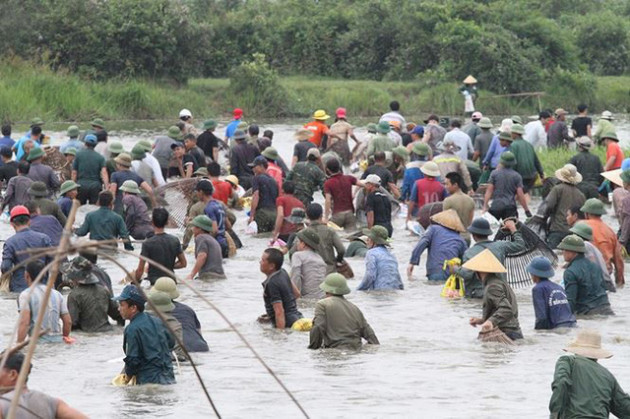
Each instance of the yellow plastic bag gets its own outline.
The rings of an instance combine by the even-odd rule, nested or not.
[[[113,378],[112,383],[112,385],[117,387],[132,386],[137,384],[136,380],[136,376],[132,376],[130,379],[126,374],[121,373]]]
[[[449,260],[444,261],[443,270],[447,271],[451,273],[449,277],[448,277],[440,295],[445,298],[455,299],[464,297],[465,293],[463,279],[453,271],[453,268],[461,265],[461,260],[458,258],[454,258]]]
[[[312,329],[313,323],[312,319],[304,318],[302,318],[295,321],[292,326],[291,329],[297,331],[309,331]]]

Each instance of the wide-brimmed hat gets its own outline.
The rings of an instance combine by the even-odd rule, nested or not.
[[[72,125],[68,127],[67,131],[67,135],[68,137],[73,138],[77,137],[80,135],[80,131],[77,125]]]
[[[213,225],[212,221],[208,216],[204,215],[198,215],[192,220],[191,224],[205,231],[209,232],[213,232]]]
[[[366,129],[367,131],[372,133],[377,132],[377,124],[375,123],[369,123],[366,125]]]
[[[449,209],[440,212],[430,217],[431,221],[444,227],[458,232],[465,232],[466,230],[460,219],[458,213],[453,209]]]
[[[560,181],[574,185],[576,185],[581,182],[582,182],[583,178],[581,174],[577,170],[575,166],[571,164],[565,164],[563,167],[555,171],[555,177],[559,179]]]
[[[75,147],[69,147],[62,153],[65,155],[69,155],[76,156],[77,150]]]
[[[297,208],[293,208],[291,211],[290,216],[283,218],[288,222],[294,224],[296,224],[303,223],[306,218],[306,213],[304,209],[299,207]]]
[[[376,128],[376,130],[378,133],[385,134],[389,133],[391,129],[390,123],[386,121],[383,121],[379,122]]]
[[[405,160],[409,159],[409,153],[408,149],[404,146],[400,145],[392,149],[392,153],[393,153],[398,156]]]
[[[501,153],[500,159],[500,163],[506,167],[513,167],[517,162],[515,157],[513,153],[509,151],[508,151]]]
[[[121,165],[122,166],[127,167],[131,167],[132,163],[132,159],[130,155],[126,153],[120,153],[114,160],[116,163]]]
[[[588,214],[600,215],[604,215],[607,213],[603,203],[597,198],[591,198],[586,200],[584,204],[580,209],[583,213]]]
[[[456,144],[452,138],[448,138],[441,141],[443,142],[438,143],[437,148],[442,151],[456,152],[461,150],[461,147]]]
[[[44,125],[44,121],[39,117],[34,117],[31,121],[30,127],[32,128],[35,126],[39,126]]]
[[[136,182],[132,180],[125,180],[120,188],[121,191],[133,194],[140,194],[140,190]]]
[[[389,239],[389,235],[388,230],[384,227],[379,225],[375,225],[370,229],[362,229],[362,233],[372,240],[375,244],[382,245],[388,245],[390,240]]]
[[[319,109],[321,110],[316,110],[313,115],[313,119],[320,120],[326,120],[330,118],[330,115],[327,114],[325,110],[323,110]]]
[[[425,156],[429,155],[430,151],[430,150],[429,146],[425,143],[420,142],[418,141],[413,144],[412,148],[412,152],[418,155],[419,156]]]
[[[614,355],[608,351],[603,349],[601,345],[601,337],[600,333],[594,330],[586,329],[578,331],[577,338],[562,350],[589,358],[594,359],[603,359],[610,358]]]
[[[610,181],[619,186],[623,186],[623,182],[620,176],[623,171],[622,169],[616,169],[600,173],[604,178]]]
[[[578,146],[588,150],[592,147],[593,143],[591,139],[587,136],[581,136],[576,139],[576,142]]]
[[[566,115],[568,112],[562,108],[559,108],[555,110],[554,114],[557,116]]]
[[[148,295],[148,298],[154,307],[156,309],[160,311],[165,313],[172,312],[175,308],[174,304],[173,304],[170,296],[166,293],[152,288]]]
[[[522,118],[520,116],[516,115],[512,115],[510,118],[510,119],[513,123],[514,124],[518,124],[522,125]]]
[[[489,117],[482,117],[477,124],[480,128],[489,129],[493,128],[493,125]]]
[[[439,167],[436,163],[432,161],[428,161],[423,164],[420,169],[423,174],[427,176],[435,177],[439,177],[441,173],[440,172]]]
[[[310,130],[305,128],[298,128],[294,134],[294,138],[298,140],[299,141],[305,141],[309,139],[314,135],[313,131]]]
[[[472,258],[462,265],[463,268],[473,271],[477,272],[492,273],[506,273],[507,271],[503,265],[489,249],[484,249],[484,250]]]
[[[577,235],[585,240],[590,241],[593,239],[593,232],[592,228],[588,223],[584,222],[578,222],[571,227],[569,231]]]
[[[62,183],[60,189],[60,194],[62,195],[66,193],[75,189],[77,189],[81,186],[75,182],[71,180],[67,180]]]
[[[104,124],[104,120],[100,118],[95,118],[90,124],[91,126],[96,127],[103,129],[105,128]]]
[[[133,160],[142,160],[146,157],[146,153],[143,147],[137,144],[132,148],[131,152],[131,156]]]
[[[205,120],[203,124],[203,129],[206,130],[211,130],[217,127],[217,122],[213,120]]]
[[[208,173],[207,167],[203,167],[203,166],[194,171],[193,174],[195,176],[208,177],[209,175],[209,171]]]
[[[268,147],[264,150],[263,150],[261,154],[266,158],[275,161],[279,159],[279,155],[277,151],[274,147]]]
[[[527,267],[527,271],[531,274],[536,276],[540,278],[552,278],[554,275],[554,270],[552,265],[550,261],[545,257],[541,256],[537,256],[529,263]]]
[[[606,132],[604,132],[601,136],[601,140],[610,139],[614,141],[619,142],[618,136],[617,136],[616,132],[610,131]]]
[[[189,110],[185,108],[181,110],[180,109],[179,116],[180,118],[185,117],[191,117],[193,116],[190,110]]]
[[[306,228],[297,233],[297,238],[313,249],[317,249],[320,244],[320,238],[316,231],[311,228]]]
[[[227,175],[224,180],[227,182],[228,182],[234,186],[239,186],[239,180],[237,176],[233,175]]]
[[[235,140],[243,140],[247,138],[247,137],[246,133],[242,130],[236,130],[234,133],[232,138]]]
[[[604,111],[603,111],[601,116],[600,119],[610,120],[614,120],[614,118],[611,112],[606,110]]]
[[[463,81],[464,84],[475,84],[478,82],[476,78],[471,75],[468,75]]]
[[[137,141],[137,145],[142,146],[145,152],[151,152],[153,148],[151,143],[149,140],[145,139]]]
[[[44,156],[44,152],[42,148],[40,147],[36,147],[32,148],[27,157],[27,161],[31,161],[35,160]]]
[[[584,240],[577,235],[573,234],[565,237],[557,247],[558,249],[563,250],[571,251],[579,253],[585,253],[586,249],[585,248]]]
[[[524,135],[525,131],[523,126],[521,124],[515,123],[517,124],[513,124],[511,128],[511,133],[522,135]]]
[[[77,256],[71,261],[62,266],[61,272],[69,279],[85,285],[94,284],[101,282],[93,273],[93,264],[88,260],[82,256]]]
[[[144,305],[146,301],[145,297],[143,295],[139,289],[134,284],[129,284],[124,287],[120,295],[117,296],[111,299],[117,301],[122,301],[129,300],[134,302],[138,304]]]
[[[110,141],[112,142],[108,142],[108,150],[110,153],[119,154],[124,153],[125,151],[121,142],[117,141]]]
[[[345,295],[350,293],[351,291],[347,284],[346,278],[342,275],[338,273],[332,273],[327,275],[324,281],[319,286],[321,290],[327,293],[335,295]]]
[[[181,130],[176,126],[173,126],[169,127],[167,132],[167,136],[175,140],[181,140],[183,136],[182,135]]]
[[[31,184],[28,190],[28,194],[31,196],[36,197],[46,197],[49,195],[48,190],[45,183],[44,183],[40,181],[36,181]]]
[[[180,295],[177,289],[176,282],[171,278],[166,276],[162,276],[156,280],[152,289],[162,292],[166,293],[172,300],[177,299]]]
[[[489,236],[493,234],[493,232],[488,221],[483,218],[475,218],[471,224],[468,228],[468,231],[473,234],[481,236]]]
[[[381,184],[381,179],[378,175],[374,174],[369,174],[364,181],[366,183],[368,183],[378,185],[380,186]]]

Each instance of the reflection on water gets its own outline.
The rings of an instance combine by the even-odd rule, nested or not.
[[[308,350],[308,333],[277,331],[258,324],[256,319],[264,309],[257,261],[269,238],[251,238],[244,234],[246,219],[242,212],[235,227],[245,245],[234,259],[225,262],[227,280],[210,283],[194,282],[194,286],[215,303],[230,319],[314,418],[383,417],[500,417],[541,417],[546,416],[555,361],[576,332],[535,332],[530,289],[516,290],[519,307],[519,316],[525,339],[510,348],[477,342],[477,330],[468,325],[468,319],[481,313],[480,303],[475,301],[447,301],[439,296],[440,288],[423,280],[425,255],[411,282],[405,278],[406,264],[417,239],[405,231],[403,219],[396,219],[393,250],[405,282],[405,290],[389,293],[352,293],[347,297],[362,309],[381,342],[380,347],[366,347],[359,351]],[[165,387],[115,388],[109,383],[122,369],[122,329],[117,329],[108,335],[91,335],[76,333],[77,343],[73,345],[40,345],[36,353],[29,386],[59,397],[93,417],[116,418],[131,415],[142,417],[212,417],[212,412],[191,367],[184,364],[177,376],[177,384]],[[193,355],[206,385],[223,417],[260,417],[297,418],[300,411],[221,318],[185,287],[180,286],[181,301],[196,309],[202,324],[202,330],[211,352]],[[601,363],[614,372],[623,388],[630,391],[630,338],[627,332],[630,303],[625,288],[609,296],[617,317],[579,321],[579,326],[600,329],[604,343],[616,356]],[[13,329],[17,316],[15,298],[2,296],[0,300],[0,332],[5,343]],[[274,144],[286,161],[291,161],[294,125],[264,125],[275,131]],[[137,139],[152,136],[150,131],[119,136],[114,130],[111,138],[121,140],[128,151]],[[118,281],[125,275],[109,261],[101,263],[112,277],[116,293],[123,289]],[[362,260],[349,260],[357,279],[350,281],[351,288],[356,288],[365,271]],[[129,269],[135,268],[137,260],[121,255],[118,259]],[[314,302],[301,304],[300,309],[305,316],[312,317]],[[0,240],[13,234],[8,224],[0,224]],[[187,254],[189,265],[179,275],[184,278],[192,266],[193,254]],[[617,222],[610,214],[604,220],[616,229]],[[623,137],[630,137],[626,123]]]

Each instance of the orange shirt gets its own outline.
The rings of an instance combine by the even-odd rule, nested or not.
[[[613,260],[616,255],[618,243],[618,239],[614,231],[600,219],[590,219],[584,221],[592,228],[593,234],[593,238],[592,242],[600,251],[610,271]]]
[[[281,168],[276,164],[270,161],[266,170],[266,174],[273,178],[276,181],[278,189],[278,196],[283,194],[282,188],[283,182],[283,174]]]
[[[228,200],[232,194],[232,187],[230,183],[225,181],[217,180],[212,180],[212,185],[213,183],[214,189],[213,198],[217,200],[222,202],[227,205],[228,204]]]
[[[622,163],[624,159],[624,154],[620,147],[618,143],[612,142],[607,146],[606,157],[607,162],[612,156],[616,156],[613,166],[609,170],[621,169]]]
[[[305,128],[313,132],[313,136],[308,140],[314,144],[318,147],[320,147],[323,136],[328,133],[328,127],[324,122],[317,120],[308,123],[304,125],[304,129]]]

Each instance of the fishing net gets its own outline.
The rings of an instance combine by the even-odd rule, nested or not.
[[[422,227],[426,230],[430,226],[431,222],[430,217],[442,211],[443,209],[443,202],[434,202],[432,203],[428,203],[422,206],[419,211],[417,218]]]
[[[505,267],[507,271],[507,280],[511,287],[516,288],[528,287],[533,285],[530,274],[526,270],[528,265],[534,257],[543,256],[549,259],[554,267],[557,266],[558,257],[548,245],[540,238],[536,232],[522,223],[518,223],[517,228],[521,233],[526,245],[524,250],[514,253],[506,255],[505,262]],[[495,236],[494,240],[512,241],[514,237],[502,230],[499,230]]]
[[[537,235],[541,240],[546,241],[548,233],[547,212],[547,204],[544,200],[539,206],[535,215],[525,221],[525,225]]]
[[[188,178],[170,182],[155,189],[155,195],[159,205],[163,206],[169,210],[171,221],[182,231],[185,227],[185,221],[189,207],[194,203],[195,188],[200,179],[198,178]]]
[[[500,343],[508,345],[514,345],[513,339],[511,339],[497,327],[495,327],[489,331],[485,332],[481,331],[478,335],[478,339],[485,343],[485,342],[489,342]]]
[[[53,170],[57,176],[60,176],[63,169],[67,163],[66,157],[62,154],[58,147],[46,147],[44,156],[42,160],[42,164],[50,166]]]

